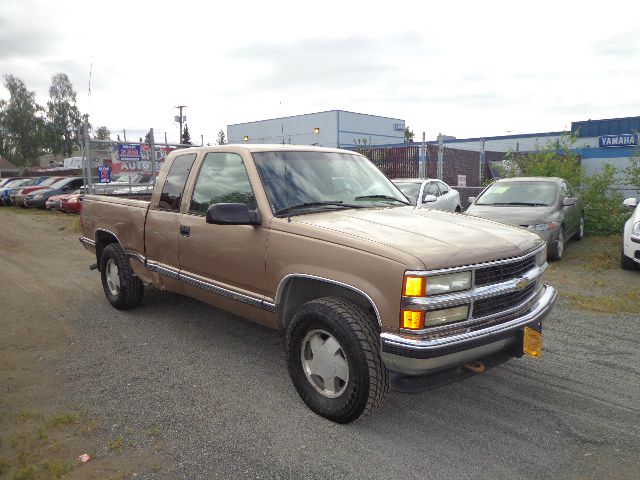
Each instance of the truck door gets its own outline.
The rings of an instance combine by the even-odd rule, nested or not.
[[[158,178],[163,182],[161,195],[153,197],[145,224],[145,244],[148,267],[156,275],[156,279],[165,289],[183,294],[182,285],[179,279],[180,262],[179,257],[179,241],[181,234],[181,216],[180,209],[186,182],[196,157],[195,153],[176,156],[165,178]]]
[[[181,278],[184,283],[185,293],[233,312],[249,316],[260,321],[256,316],[261,311],[265,285],[265,253],[269,228],[249,225],[218,225],[206,223],[206,213],[209,206],[218,203],[245,203],[251,211],[257,209],[256,201],[242,157],[236,153],[215,151],[207,153],[203,158],[187,209],[180,222],[183,234],[180,238],[180,248]]]

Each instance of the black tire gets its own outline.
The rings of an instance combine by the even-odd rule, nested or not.
[[[137,306],[142,302],[144,290],[144,286],[141,280],[135,276],[125,255],[119,244],[115,243],[111,243],[104,248],[100,260],[100,268],[102,284],[105,295],[112,306],[121,310],[131,309]]]
[[[553,242],[549,247],[549,251],[548,256],[550,260],[554,261],[558,261],[562,259],[564,251],[564,237],[565,239],[564,230],[564,226],[562,226],[559,232],[557,241]]]
[[[389,393],[389,380],[388,371],[380,356],[379,331],[376,320],[361,307],[350,301],[335,297],[326,297],[312,300],[302,305],[287,328],[285,343],[286,360],[291,378],[298,393],[307,406],[317,414],[337,423],[349,423],[369,414],[382,405]],[[333,385],[324,385],[321,376],[313,374],[309,366],[317,352],[320,364],[322,353],[331,356],[329,346],[333,339],[339,348],[332,355],[333,361],[347,365],[348,379],[342,379],[337,373],[341,368],[333,368]],[[311,346],[315,339],[319,342],[325,341],[322,345]],[[305,370],[304,361],[309,370]],[[316,353],[311,349],[317,347]]]
[[[584,227],[585,223],[584,218],[584,214],[581,214],[579,221],[579,224],[578,229],[574,235],[573,235],[572,239],[578,241],[582,240],[584,237]]]
[[[620,265],[622,269],[627,270],[634,270],[638,268],[638,264],[624,254],[624,248],[621,249]]]
[[[456,206],[455,211],[457,213],[461,213],[461,208],[460,206]]]

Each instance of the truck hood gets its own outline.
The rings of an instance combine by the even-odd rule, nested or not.
[[[548,206],[538,207],[528,206],[524,207],[518,206],[502,206],[480,205],[472,205],[464,212],[468,215],[489,219],[514,225],[525,226],[541,223],[547,223],[554,209]]]
[[[409,255],[419,260],[426,269],[437,269],[471,264],[518,256],[531,251],[543,243],[539,236],[526,230],[470,216],[441,211],[420,209],[409,207],[339,210],[291,217],[290,228],[307,235],[401,261]],[[314,232],[305,232],[310,227]]]
[[[22,187],[24,188],[20,189],[19,194],[24,195],[35,191],[44,189],[49,187],[37,186],[31,186],[27,187]]]

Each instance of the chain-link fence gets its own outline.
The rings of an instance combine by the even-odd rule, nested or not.
[[[153,129],[150,129],[149,142],[127,142],[107,140],[98,140],[85,138],[82,155],[78,160],[77,168],[81,170],[85,185],[84,189],[87,193],[116,195],[139,196],[144,197],[152,193],[157,175],[167,155],[175,149],[190,147],[192,145],[184,145],[164,143],[155,143],[153,136]]]
[[[468,197],[476,196],[487,182],[499,176],[499,168],[503,163],[506,153],[512,150],[511,146],[506,145],[500,150],[485,150],[484,146],[482,141],[458,145],[454,144],[448,144],[443,141],[439,142],[416,143],[397,145],[360,147],[352,149],[366,156],[390,179],[407,178],[437,178],[459,190],[463,208],[468,206]]]

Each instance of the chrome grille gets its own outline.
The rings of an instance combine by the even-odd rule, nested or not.
[[[529,270],[535,267],[536,256],[532,254],[532,256],[514,262],[480,268],[476,270],[475,277],[475,286],[481,286],[504,281],[519,277]]]
[[[479,318],[502,312],[514,307],[522,302],[533,293],[536,287],[536,282],[533,282],[521,291],[512,292],[480,300],[475,301],[473,309],[473,318]]]

